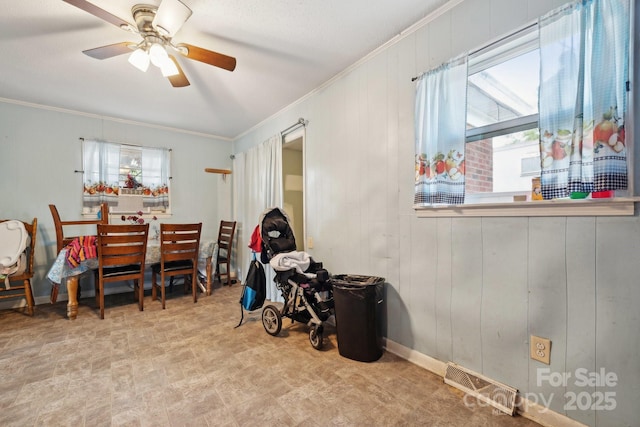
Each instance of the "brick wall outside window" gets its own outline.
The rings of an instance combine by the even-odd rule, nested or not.
[[[465,147],[465,190],[467,194],[493,192],[493,151],[492,138],[488,139],[467,143]]]

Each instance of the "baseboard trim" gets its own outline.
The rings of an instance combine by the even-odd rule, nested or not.
[[[125,285],[121,285],[119,286],[110,286],[105,289],[105,295],[109,295],[118,293],[133,292],[133,287]],[[50,303],[50,296],[42,296],[34,297],[35,303],[37,305]],[[82,298],[89,297],[95,297],[95,291],[92,287],[87,289],[82,289]],[[63,291],[61,286],[61,289],[57,297],[57,302],[64,301],[68,301],[68,295],[65,288]],[[26,301],[24,299],[22,300],[23,304],[21,305],[26,305]],[[146,290],[150,288],[145,287]]]
[[[588,427],[588,426],[559,413],[555,412],[527,399],[523,399],[517,395],[516,402],[518,413],[525,418],[529,419],[545,427]]]
[[[389,339],[384,339],[383,344],[386,350],[416,365],[444,378],[446,371],[446,363],[421,353],[415,350],[408,348]]]
[[[35,305],[48,304],[52,301],[50,296],[37,296],[39,297],[34,297],[34,301]],[[62,296],[60,295],[59,294],[58,300],[67,300],[67,296],[68,295],[64,294],[64,298],[59,298]],[[25,300],[25,304],[26,306],[26,302]]]
[[[587,426],[562,414],[553,411],[522,397],[517,396],[516,401],[517,413],[524,417],[533,421],[545,427],[587,427]],[[446,363],[404,346],[391,340],[384,338],[383,343],[386,350],[398,356],[443,378],[443,382],[446,372]]]
[[[20,298],[16,297],[15,299],[12,299],[0,302],[0,310],[10,309],[14,309],[26,307],[26,300],[24,297]],[[35,304],[37,304],[37,301],[35,301]]]

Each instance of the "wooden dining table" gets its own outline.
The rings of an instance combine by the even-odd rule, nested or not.
[[[78,294],[79,278],[83,273],[98,269],[98,257],[92,257],[82,260],[77,266],[73,267],[67,262],[67,248],[63,248],[58,254],[47,275],[52,285],[51,295],[50,300],[52,304],[56,302],[59,288],[65,282],[68,295],[67,312],[68,319],[76,319],[78,314]],[[213,274],[212,259],[216,256],[217,248],[217,242],[214,240],[204,240],[200,242],[198,264],[199,275],[204,276],[205,280],[204,284],[198,280],[197,284],[206,295],[211,295],[212,289],[212,278]],[[152,239],[148,242],[145,260],[145,266],[149,266],[160,262],[160,242]]]

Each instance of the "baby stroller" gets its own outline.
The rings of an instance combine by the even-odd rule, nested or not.
[[[296,251],[295,239],[286,213],[277,207],[268,209],[263,213],[260,222],[260,233],[262,241],[261,263],[269,263],[275,272],[275,282],[284,299],[284,306],[280,309],[273,305],[265,306],[262,313],[262,322],[266,332],[273,336],[277,336],[281,332],[283,316],[289,318],[293,321],[304,323],[310,326],[309,338],[312,346],[319,351],[323,346],[324,323],[334,315],[333,295],[328,272],[322,268],[322,263],[315,262],[306,252]]]

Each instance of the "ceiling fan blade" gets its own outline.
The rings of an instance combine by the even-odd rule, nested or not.
[[[127,22],[112,14],[102,9],[87,1],[83,0],[62,0],[103,20],[119,27],[123,29],[128,29],[132,26]]]
[[[87,55],[96,59],[105,59],[124,54],[131,53],[133,49],[137,46],[135,43],[127,42],[118,43],[95,48],[83,51],[83,53]]]
[[[175,57],[169,54],[169,58],[173,61],[176,66],[178,70],[179,74],[174,75],[168,77],[169,80],[173,87],[185,87],[191,85],[184,73]]]
[[[172,38],[177,33],[184,23],[188,20],[192,13],[191,9],[179,0],[163,0],[157,10],[152,23],[153,28],[165,37]]]
[[[176,45],[177,51],[188,58],[215,66],[230,71],[234,71],[236,64],[236,60],[235,58],[195,46],[188,44],[183,43]]]

